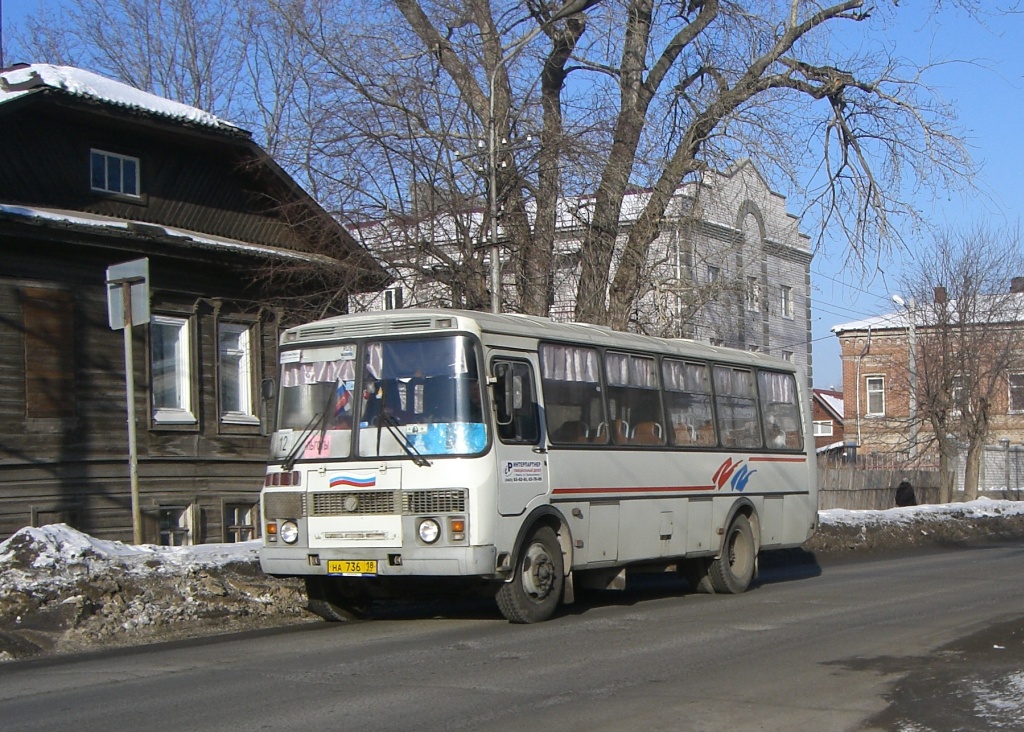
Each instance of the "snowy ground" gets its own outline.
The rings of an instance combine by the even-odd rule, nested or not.
[[[98,540],[60,524],[37,528],[25,528],[0,545],[0,661],[60,653],[313,621],[307,610],[300,581],[268,578],[260,572],[257,559],[258,542],[174,548]],[[820,513],[820,528],[803,549],[818,555],[905,550],[915,547],[970,544],[998,540],[1024,540],[1024,502],[981,500],[968,503],[868,511],[831,510]]]

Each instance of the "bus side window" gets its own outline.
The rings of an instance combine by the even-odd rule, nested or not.
[[[536,401],[532,369],[528,363],[513,361],[497,361],[492,365],[493,373],[497,380],[494,391],[494,396],[498,437],[502,442],[536,444],[540,438],[539,419],[539,412]]]

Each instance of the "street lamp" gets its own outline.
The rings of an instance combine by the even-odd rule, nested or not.
[[[917,396],[916,340],[915,303],[913,298],[906,300],[898,294],[893,294],[892,301],[905,311],[908,325],[908,356],[910,434],[909,456],[912,458],[916,457],[918,445]]]

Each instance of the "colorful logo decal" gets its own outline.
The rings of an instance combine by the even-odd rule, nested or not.
[[[376,476],[362,477],[347,475],[339,475],[331,478],[329,484],[331,488],[349,487],[366,488],[374,487],[376,483]]]
[[[722,490],[727,482],[729,482],[731,490],[741,492],[745,489],[750,477],[758,471],[750,470],[748,466],[743,464],[743,460],[735,461],[728,457],[719,467],[713,476],[712,481],[718,490]]]

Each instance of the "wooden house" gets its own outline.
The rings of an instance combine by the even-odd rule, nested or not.
[[[254,143],[249,133],[214,116],[79,69],[45,65],[24,65],[0,71],[0,462],[0,541],[24,526],[64,522],[100,538],[130,540],[133,536],[128,454],[124,334],[108,324],[106,270],[113,264],[148,259],[150,320],[132,331],[139,493],[145,542],[168,544],[247,540],[256,536],[258,496],[268,447],[263,419],[274,407],[261,396],[261,381],[276,374],[278,332],[284,312],[270,295],[299,294],[312,277],[283,277],[280,293],[266,292],[267,272],[345,272],[332,299],[344,305],[349,293],[376,290],[387,284],[387,274],[344,230]]]

